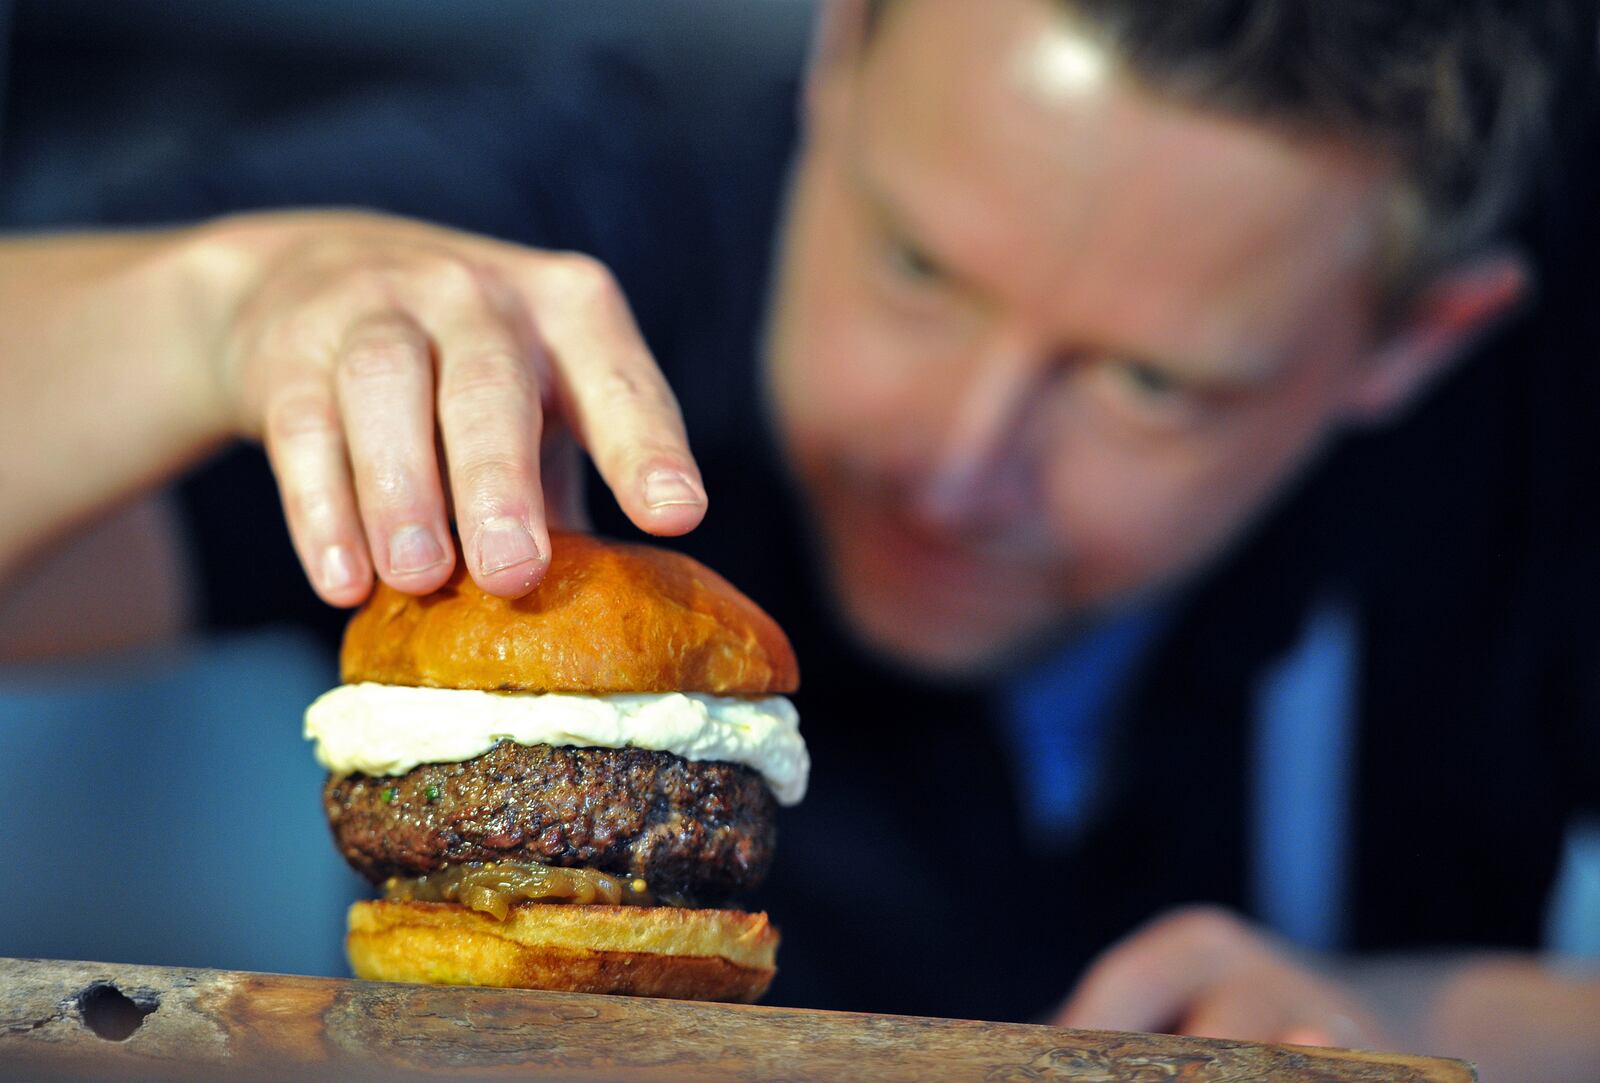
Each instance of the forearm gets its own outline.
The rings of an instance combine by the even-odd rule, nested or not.
[[[1533,956],[1505,954],[1402,959],[1352,964],[1340,974],[1383,1018],[1397,1047],[1463,1058],[1477,1063],[1484,1083],[1600,1078],[1600,970],[1568,971]]]
[[[0,240],[0,585],[25,560],[72,530],[190,465],[239,430],[224,372],[227,332],[253,283],[281,252],[355,214],[283,214],[235,217],[190,228],[160,232],[74,235]]]
[[[217,326],[194,250],[195,231],[169,233],[58,237],[0,241],[0,583],[29,553],[69,529],[186,465],[225,437],[226,423],[210,385],[205,356]]]

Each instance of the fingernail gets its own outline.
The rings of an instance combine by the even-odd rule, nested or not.
[[[491,574],[539,559],[541,555],[533,537],[522,522],[509,516],[487,520],[480,528],[477,537],[479,571],[484,574]]]
[[[420,573],[444,563],[446,559],[445,552],[433,532],[418,524],[409,524],[394,530],[389,542],[389,562],[391,572],[402,575]]]
[[[669,470],[657,470],[647,475],[644,485],[644,498],[647,506],[654,509],[678,506],[697,506],[705,502],[699,489],[682,473]]]
[[[356,574],[353,553],[344,545],[331,545],[324,550],[321,563],[321,581],[325,590],[335,592],[346,590],[356,583]]]

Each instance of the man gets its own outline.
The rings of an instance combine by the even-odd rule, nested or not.
[[[1264,517],[1339,432],[1399,415],[1530,289],[1525,261],[1503,243],[1518,176],[1548,102],[1549,16],[1473,4],[1440,11],[1333,12],[1285,1],[1153,8],[1072,0],[903,0],[827,7],[777,264],[764,373],[780,445],[802,493],[832,594],[850,631],[902,667],[968,680],[1049,657],[1059,636],[1144,619],[1113,666],[1128,673],[1150,651],[1152,683],[1102,770],[1114,792],[1055,849],[999,838],[1018,818],[994,807],[997,736],[939,701],[972,702],[928,685],[911,700],[884,699],[878,670],[808,647],[808,730],[819,735],[818,784],[772,906],[798,905],[791,945],[833,938],[856,982],[915,991],[931,978],[1066,990],[1083,957],[1069,936],[1100,942],[1184,896],[1236,900],[1242,860],[1206,811],[1205,769],[1246,759],[1245,690],[1226,679],[1214,704],[1186,696],[1185,674],[1233,664],[1214,644],[1193,648],[1236,560],[1278,529]],[[490,591],[520,595],[543,573],[552,521],[575,521],[574,437],[636,527],[664,536],[695,529],[715,492],[686,443],[711,424],[734,455],[762,441],[745,395],[716,396],[708,367],[671,363],[683,416],[631,317],[623,289],[600,262],[373,216],[292,213],[230,219],[172,234],[9,244],[0,259],[0,322],[15,369],[1,431],[0,575],[66,528],[242,434],[266,443],[300,563],[323,600],[350,606],[380,577],[403,590],[432,590],[451,572],[453,516],[469,571]],[[1536,1024],[1593,1011],[1598,990],[1523,960],[1441,964],[1403,1014],[1378,1003],[1382,974],[1352,966],[1338,985],[1238,919],[1209,909],[1170,915],[1103,955],[1057,1017],[1075,1026],[1156,1027],[1261,1039],[1418,1044],[1514,1065],[1548,1055],[1547,1077],[1596,1055],[1590,1028]],[[701,331],[686,315],[759,269],[760,245],[728,231],[739,210],[642,199],[643,212],[572,238],[615,265],[655,342],[738,344],[738,330]],[[510,235],[561,247],[583,207],[541,190]],[[1293,647],[1304,609],[1256,599],[1252,664]],[[1483,940],[1492,909],[1467,908],[1436,937],[1393,935],[1396,944]],[[969,928],[919,956],[895,909]],[[753,474],[727,475],[747,525],[778,500]],[[1504,908],[1523,924],[1551,874],[1542,856]],[[1486,1012],[1527,1024],[1480,1047]],[[1218,807],[1239,806],[1241,781],[1214,777]],[[630,176],[682,194],[699,177]],[[647,107],[618,123],[664,137]],[[1552,819],[1576,801],[1577,783],[1551,796]],[[1142,769],[1173,787],[1129,794]],[[978,923],[1032,912],[1016,931]],[[798,561],[802,547],[786,535],[770,545]],[[1196,809],[1154,809],[1163,794]],[[716,563],[745,583],[735,556]],[[333,185],[310,200],[349,199]]]

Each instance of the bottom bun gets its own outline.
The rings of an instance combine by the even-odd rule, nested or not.
[[[773,978],[778,935],[764,913],[655,907],[526,903],[515,907],[504,921],[458,904],[409,901],[355,902],[349,910],[347,952],[356,977],[378,980],[523,988],[691,999],[751,1002],[762,996]]]

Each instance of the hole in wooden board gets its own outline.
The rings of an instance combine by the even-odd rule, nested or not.
[[[138,1030],[147,1016],[159,1009],[159,999],[145,994],[135,1001],[110,982],[96,982],[82,990],[75,998],[82,1021],[98,1037],[112,1041],[125,1041]]]

